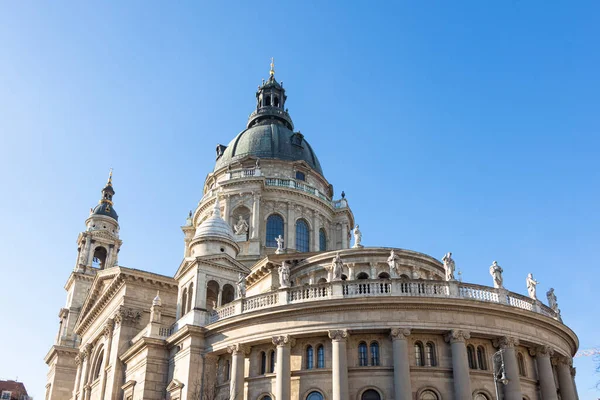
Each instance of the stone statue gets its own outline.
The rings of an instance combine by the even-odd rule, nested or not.
[[[188,214],[188,217],[186,219],[186,226],[192,226],[193,222],[192,217],[192,211],[190,210]]]
[[[338,281],[342,279],[343,267],[343,263],[340,256],[340,254],[338,251],[332,261],[331,267],[330,267],[332,271],[332,281]]]
[[[245,235],[247,234],[249,230],[249,226],[245,219],[240,215],[237,223],[235,224],[234,229],[236,235]]]
[[[359,229],[359,225],[356,225],[356,226],[353,231],[353,232],[355,243],[353,247],[356,248],[364,247],[361,245],[362,235],[362,234]]]
[[[261,159],[257,158],[255,164],[255,169],[260,169],[260,160]]]
[[[281,266],[278,268],[279,275],[280,288],[285,288],[290,286],[290,271],[289,264],[287,261],[283,261]]]
[[[397,260],[399,260],[399,257],[395,254],[394,250],[391,250],[390,256],[388,257],[387,262],[389,266],[390,274],[393,277],[397,277],[399,274],[398,265]]]
[[[536,291],[536,287],[539,282],[534,279],[532,273],[529,273],[526,279],[527,288],[530,299],[531,297],[533,300],[537,300]]]
[[[494,261],[492,265],[491,265],[489,269],[490,273],[493,278],[495,288],[503,288],[503,276],[502,278],[503,269],[498,265],[497,261]]]
[[[244,274],[240,272],[238,276],[237,288],[238,292],[238,298],[242,298],[245,297],[246,293],[245,275]]]
[[[555,312],[559,313],[556,294],[555,296],[554,292],[554,288],[550,288],[548,292],[546,293],[549,307]]]
[[[444,267],[446,274],[446,281],[451,281],[455,280],[454,274],[455,270],[455,263],[453,259],[452,258],[452,252],[447,252],[442,259],[444,266]]]
[[[281,234],[275,240],[277,244],[277,247],[276,254],[283,254],[284,252],[284,240]]]

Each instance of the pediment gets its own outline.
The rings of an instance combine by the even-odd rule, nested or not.
[[[201,256],[189,259],[183,261],[180,266],[173,279],[177,279],[184,274],[191,268],[202,265],[211,267],[212,268],[228,270],[247,275],[251,272],[249,268],[232,257],[225,253],[223,254]]]
[[[166,389],[168,391],[167,392],[171,393],[182,389],[185,385],[176,379],[173,379],[168,385]]]

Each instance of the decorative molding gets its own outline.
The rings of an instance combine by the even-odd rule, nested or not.
[[[394,328],[390,330],[390,335],[392,339],[393,340],[406,340],[411,333],[411,330],[407,328]]]
[[[272,337],[272,343],[277,346],[288,346],[293,347],[297,341],[289,335],[282,335],[280,336],[276,336]]]
[[[517,338],[513,337],[504,336],[493,340],[492,343],[494,347],[502,349],[510,348],[514,348],[514,347],[519,345],[519,341]]]
[[[529,354],[534,357],[539,357],[537,356],[545,357],[549,357],[553,355],[555,350],[551,347],[546,345],[540,345],[542,346],[538,346],[530,348],[529,349]]]
[[[338,330],[328,330],[328,334],[329,338],[333,341],[346,341],[349,336],[348,331],[345,329],[340,329]]]
[[[458,342],[463,342],[463,344],[466,340],[470,339],[470,334],[468,331],[462,330],[452,330],[448,332],[447,332],[445,336],[445,341],[452,344]]]
[[[250,346],[244,344],[239,343],[235,344],[234,344],[227,347],[227,351],[233,355],[235,355],[239,353],[241,353],[246,356],[250,354],[251,348]]]

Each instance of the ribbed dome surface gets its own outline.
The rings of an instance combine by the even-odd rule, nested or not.
[[[217,161],[215,166],[215,170],[222,168],[244,157],[249,156],[268,159],[276,159],[294,161],[306,161],[314,170],[323,175],[320,163],[312,148],[302,135],[294,132],[283,125],[278,123],[257,125],[245,130],[230,142],[223,154]]]
[[[108,204],[103,202],[103,203],[98,204],[93,210],[92,214],[97,215],[103,215],[111,217],[118,221],[118,216],[116,212],[113,207]],[[107,211],[107,207],[109,207],[108,209]]]
[[[195,233],[194,238],[195,239],[207,237],[216,237],[234,241],[233,231],[229,224],[224,220],[222,218],[220,212],[218,199],[213,210],[213,214],[198,226]]]

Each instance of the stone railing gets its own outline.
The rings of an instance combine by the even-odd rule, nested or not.
[[[386,297],[429,297],[457,299],[501,304],[541,314],[554,319],[561,321],[560,314],[543,304],[537,300],[501,289],[455,281],[417,280],[393,279],[339,281],[285,288],[254,296],[240,299],[212,311],[209,320],[209,324],[233,316],[257,310],[290,304],[336,299],[351,298]]]
[[[251,177],[257,177],[261,176],[261,172],[260,168],[246,168],[244,169],[236,170],[229,172],[228,173],[228,179],[233,179]]]
[[[331,199],[323,193],[317,189],[307,184],[300,181],[293,179],[271,178],[265,178],[265,186],[272,186],[288,188],[305,192],[318,197],[327,202],[331,202]]]

